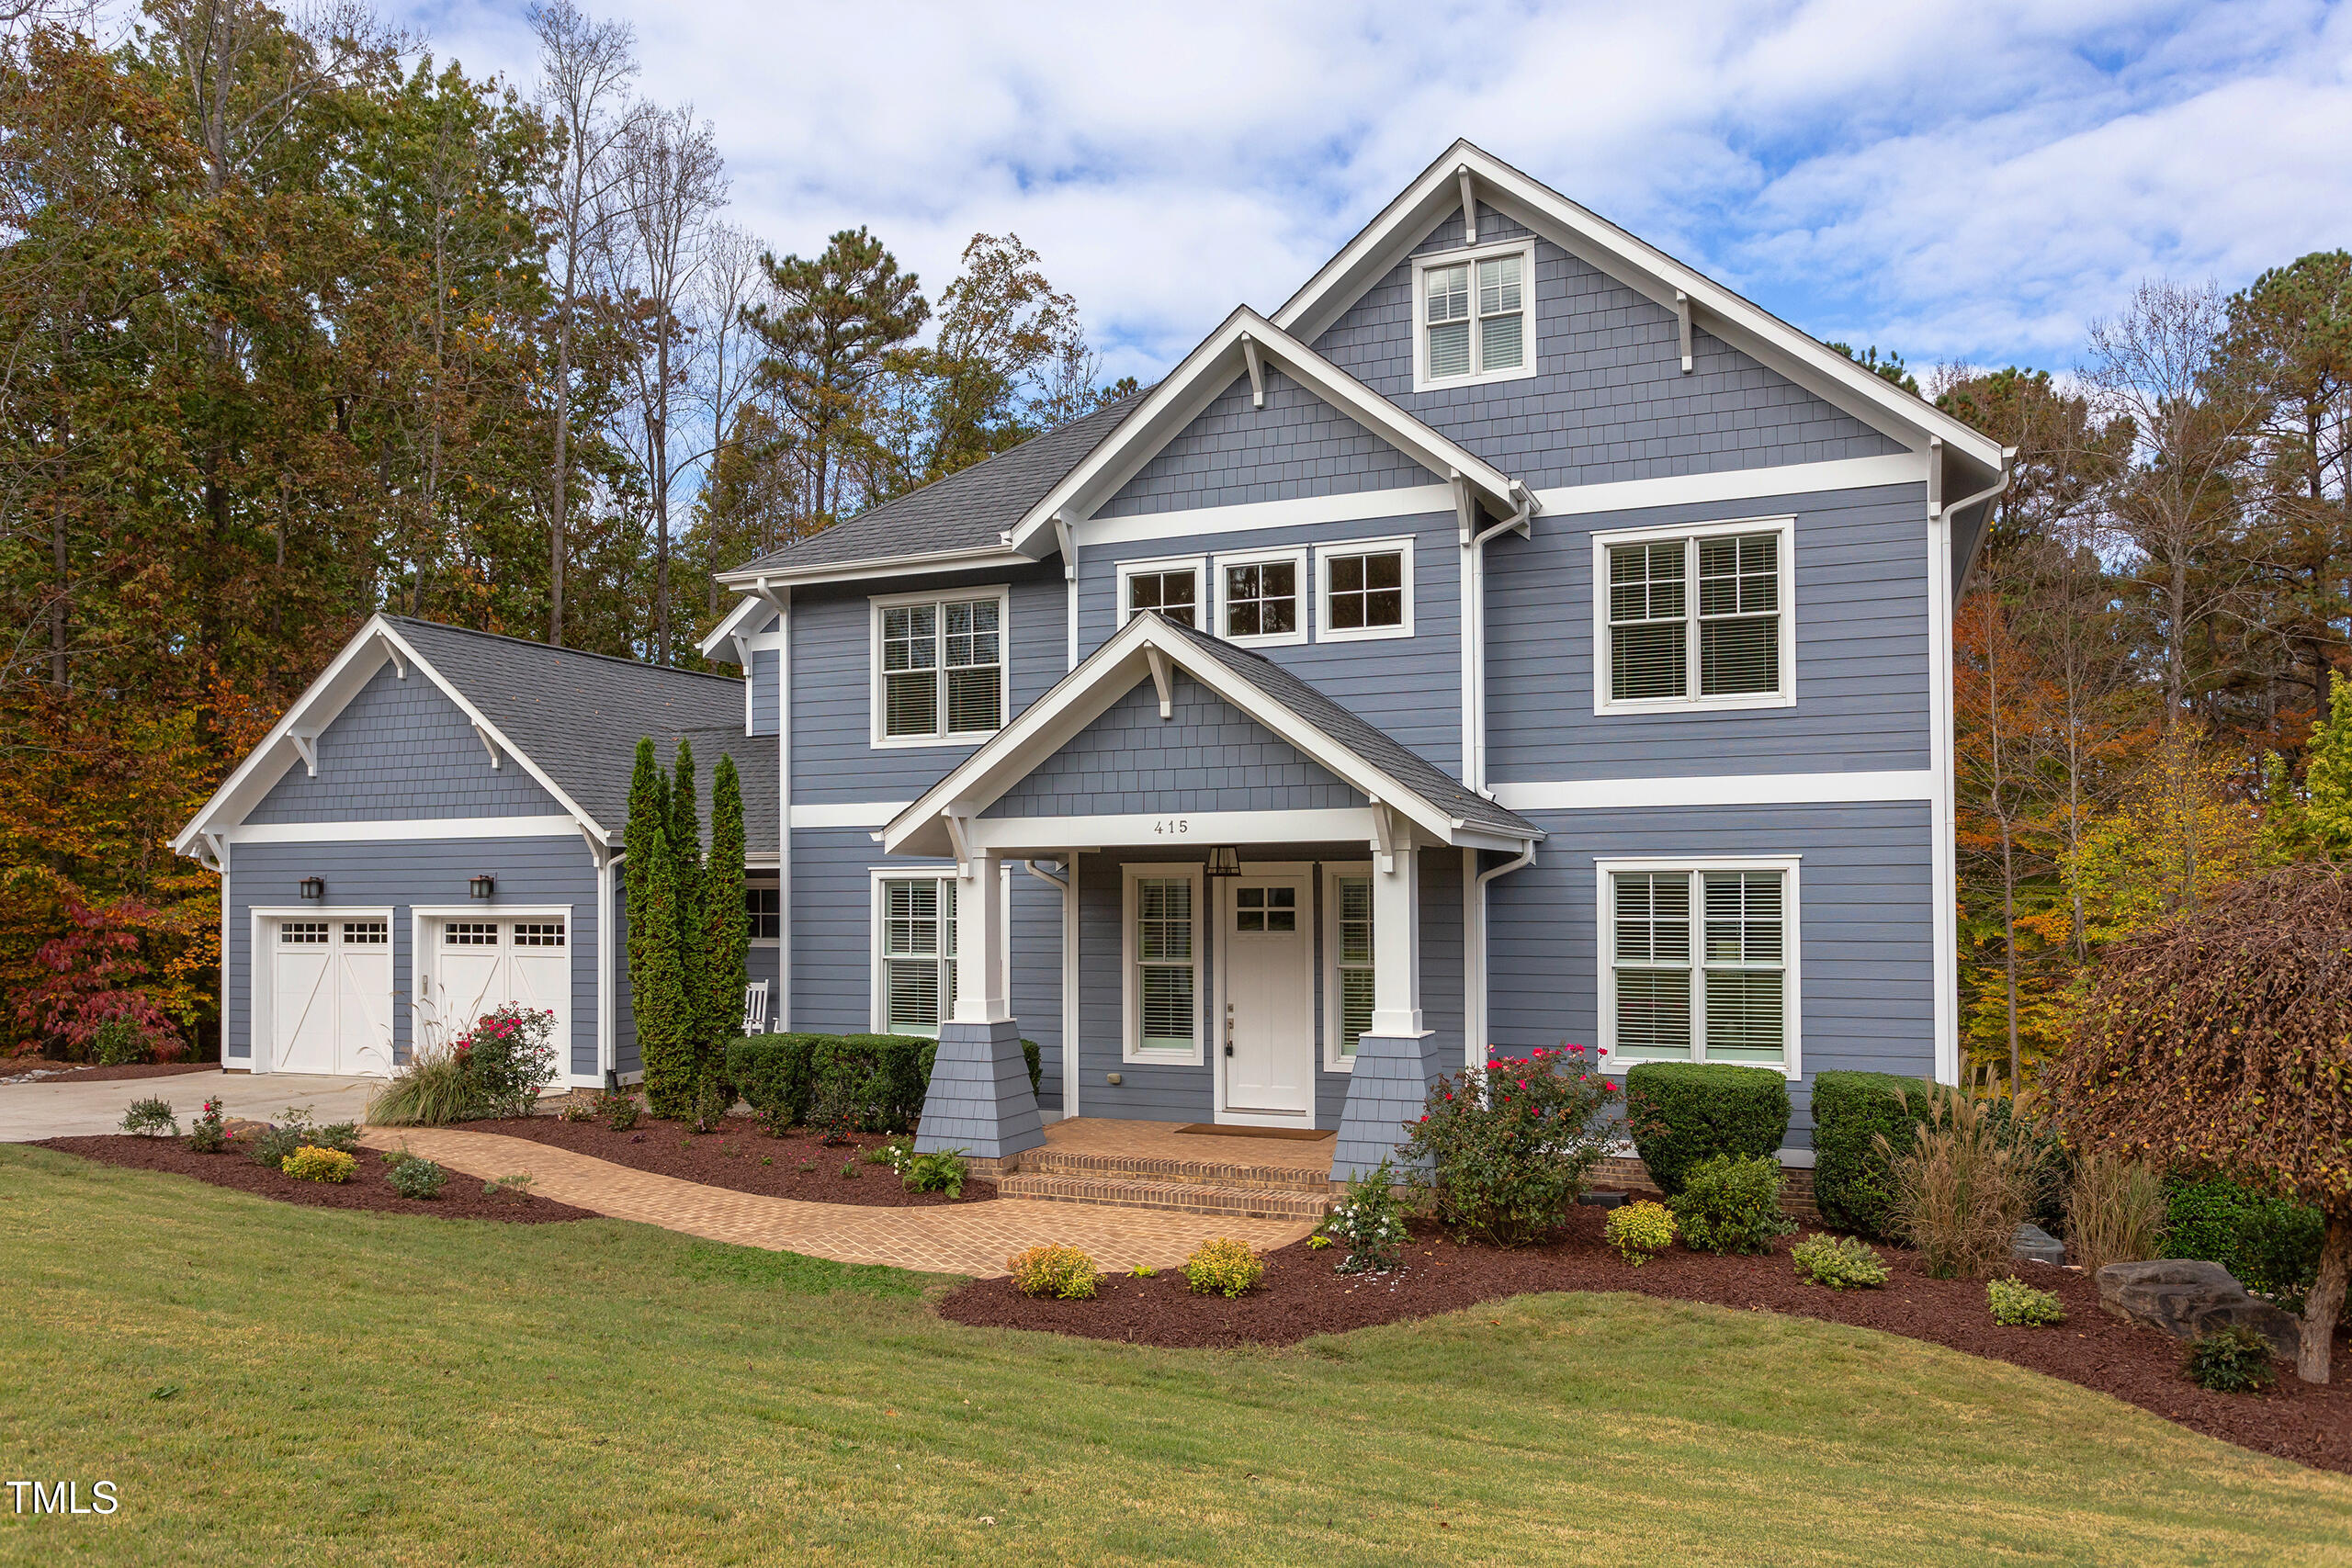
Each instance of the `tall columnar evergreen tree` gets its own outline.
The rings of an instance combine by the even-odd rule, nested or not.
[[[632,976],[641,968],[644,960],[643,928],[638,913],[644,908],[652,863],[652,842],[667,828],[667,799],[652,738],[641,736],[637,750],[624,834],[623,880],[628,915],[628,959]]]
[[[655,829],[643,869],[644,891],[630,913],[633,943],[641,939],[642,955],[631,971],[631,1000],[649,1107],[657,1117],[680,1118],[692,1114],[696,1081],[694,1009],[681,960],[683,949],[676,863],[670,852],[666,832]]]
[[[705,938],[707,882],[701,849],[695,761],[689,741],[680,738],[669,790],[670,825],[667,832],[677,910],[677,952],[695,1063],[695,1084],[700,1084],[708,979]]]
[[[740,780],[732,758],[722,754],[714,773],[711,815],[711,842],[706,868],[702,943],[704,985],[702,1044],[705,1078],[715,1085],[724,1075],[725,1046],[741,1031],[741,998],[748,983],[746,958],[748,931],[740,892],[744,852],[743,807]]]

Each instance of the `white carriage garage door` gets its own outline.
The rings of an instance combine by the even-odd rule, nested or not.
[[[379,916],[362,918],[282,919],[276,923],[272,955],[271,1068],[280,1072],[334,1074],[389,1073],[392,1064],[392,971],[389,920]]]
[[[449,1040],[461,1036],[482,1016],[510,1002],[555,1014],[554,1042],[560,1063],[569,1064],[571,970],[567,917],[558,913],[509,919],[439,919],[426,922],[425,935],[431,960],[425,981],[435,1017]]]

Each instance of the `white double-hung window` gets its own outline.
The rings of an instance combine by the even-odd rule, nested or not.
[[[953,875],[879,878],[876,888],[879,936],[876,980],[878,1027],[883,1032],[935,1035],[943,1020],[954,1017],[956,981],[956,881]]]
[[[1798,1072],[1797,862],[1792,858],[1745,858],[1702,862],[1604,861],[1600,865],[1600,1037],[1612,1072],[1646,1061],[1697,1061],[1770,1066],[1795,1077]]]
[[[1203,1051],[1202,880],[1198,864],[1131,864],[1125,869],[1123,953],[1126,1061],[1155,1060],[1197,1065],[1205,1059]]]
[[[1531,310],[1534,258],[1532,242],[1518,242],[1503,247],[1434,255],[1415,263],[1416,389],[1533,375],[1535,337]]]
[[[1352,1070],[1360,1038],[1371,1026],[1374,998],[1374,946],[1372,873],[1369,863],[1327,865],[1323,908],[1323,942],[1327,966],[1324,983],[1326,1004],[1326,1070]]]
[[[894,596],[873,600],[872,739],[876,746],[979,740],[1002,727],[1008,700],[1005,647],[1007,597],[1001,589],[945,595]]]
[[[1739,708],[1792,705],[1795,699],[1792,520],[1784,518],[1595,535],[1595,712],[1605,713],[1690,707]]]

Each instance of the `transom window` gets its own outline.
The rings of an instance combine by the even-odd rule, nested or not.
[[[389,929],[387,920],[350,920],[343,922],[343,940],[347,944],[366,945],[389,943]]]
[[[877,738],[886,740],[978,739],[1001,728],[1004,708],[1003,597],[994,596],[877,604]]]
[[[1612,1066],[1628,1066],[1644,1060],[1694,1060],[1790,1067],[1793,1045],[1789,973],[1795,927],[1791,870],[1767,869],[1619,870],[1609,873],[1609,941],[1605,943]]]
[[[782,914],[780,886],[747,886],[743,891],[748,938],[753,941],[778,941],[781,937]]]
[[[1373,886],[1370,876],[1341,874],[1332,880],[1332,944],[1336,982],[1338,1025],[1338,1056],[1343,1061],[1353,1061],[1361,1036],[1370,1029],[1374,998]]]
[[[1747,706],[1779,705],[1791,700],[1788,591],[1791,567],[1788,527],[1781,524],[1768,528],[1602,543],[1600,547],[1604,581],[1601,627],[1606,643],[1600,705],[1683,704]]]
[[[1527,375],[1532,371],[1528,301],[1532,250],[1521,244],[1503,253],[1422,263],[1416,301],[1421,334],[1420,381],[1425,386]]]
[[[1302,557],[1237,563],[1219,562],[1223,577],[1225,637],[1235,639],[1294,637],[1302,630],[1299,593]]]
[[[1297,890],[1291,886],[1240,886],[1235,888],[1235,927],[1238,932],[1287,933],[1297,931]]]
[[[493,921],[448,921],[443,927],[445,945],[498,945],[498,925]]]
[[[517,922],[513,929],[513,944],[521,947],[563,947],[566,943],[565,923],[560,921],[539,921],[536,922]]]
[[[279,930],[279,939],[282,945],[301,945],[326,944],[330,940],[328,921],[286,921],[281,923]]]
[[[1318,548],[1323,604],[1318,636],[1326,641],[1410,636],[1412,626],[1412,551],[1408,540]]]
[[[1134,866],[1125,873],[1125,990],[1127,1019],[1127,1058],[1201,1060],[1200,882],[1195,869]],[[1295,902],[1290,914],[1295,926],[1296,916]]]
[[[1127,612],[1153,610],[1169,619],[1189,626],[1197,626],[1198,570],[1188,568],[1132,572],[1126,577]]]
[[[943,1018],[953,1017],[956,998],[956,884],[953,877],[889,878],[881,882],[881,1025],[888,1033],[936,1034]]]

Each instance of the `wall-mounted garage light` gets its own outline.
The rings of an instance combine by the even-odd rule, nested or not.
[[[325,888],[323,880],[315,876],[303,878],[299,884],[300,897],[305,901],[318,901],[323,898]]]
[[[494,877],[488,874],[481,874],[471,878],[469,882],[469,892],[472,898],[487,900],[492,897],[494,890]]]

